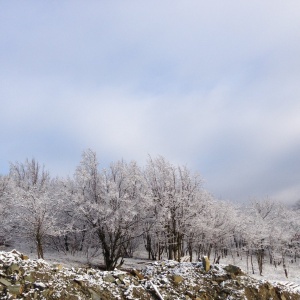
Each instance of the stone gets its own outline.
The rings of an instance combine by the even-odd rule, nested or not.
[[[97,270],[93,269],[90,268],[86,270],[86,273],[89,275],[93,275],[97,272],[95,271]]]
[[[227,273],[233,274],[236,275],[234,276],[243,275],[243,273],[239,267],[233,265],[229,265],[223,268],[227,271]]]
[[[195,298],[194,297],[194,294],[192,292],[188,291],[186,291],[186,296],[190,298],[191,299]]]
[[[21,259],[24,260],[28,260],[29,258],[29,256],[22,254],[21,255]]]
[[[14,263],[12,263],[8,268],[7,270],[8,274],[12,274],[16,273],[19,274],[20,272],[20,268],[18,264]]]
[[[88,290],[90,294],[92,300],[101,300],[101,296],[95,291],[94,290],[89,288]]]
[[[35,281],[34,277],[31,273],[26,275],[25,274],[24,279],[26,281],[32,283]]]
[[[300,300],[299,294],[293,293],[281,286],[262,281],[256,281],[246,275],[238,276],[243,273],[239,268],[230,265],[225,268],[221,265],[217,267],[213,266],[208,273],[202,267],[197,269],[197,264],[178,264],[166,262],[164,268],[160,262],[151,264],[149,272],[145,270],[128,273],[124,272],[101,272],[97,270],[82,268],[73,268],[68,272],[53,272],[57,265],[42,263],[37,266],[36,261],[31,265],[30,261],[25,263],[19,260],[20,266],[5,259],[5,254],[3,259],[0,263],[0,298],[11,300],[16,299],[31,300],[38,299],[77,300],[84,299],[95,300],[134,299],[148,300],[153,299],[181,299],[188,300],[239,299],[241,293],[249,300],[265,300],[269,299],[284,300]],[[142,276],[147,276],[147,280],[140,280]],[[179,267],[177,271],[173,269],[174,265]],[[148,282],[153,282],[152,287]]]
[[[139,280],[143,280],[144,278],[144,277],[138,270],[134,269],[133,268],[132,273],[134,276],[138,277]]]
[[[179,284],[183,281],[183,277],[179,275],[173,275],[173,278],[172,278],[175,284]]]
[[[133,295],[134,299],[138,299],[149,300],[153,299],[150,295],[150,294],[145,291],[142,287],[133,287],[132,290],[132,297]]]
[[[117,276],[120,281],[123,282],[123,281],[126,276],[125,274],[118,274]]]
[[[281,300],[286,300],[286,298],[283,294],[280,296]]]
[[[63,268],[64,267],[60,264],[54,264],[53,266],[53,270],[58,271],[62,270]]]
[[[214,282],[215,281],[219,284],[229,279],[229,275],[226,275],[222,276],[214,278]]]
[[[4,278],[0,278],[0,284],[5,285],[3,286],[8,286],[12,285],[11,282],[10,282]]]
[[[103,277],[103,281],[111,283],[114,283],[116,280],[112,275],[108,274]]]
[[[190,256],[184,256],[180,258],[180,262],[190,262]]]
[[[78,286],[83,287],[85,286],[85,281],[84,280],[80,280],[75,278],[74,281]]]
[[[202,264],[205,271],[208,272],[210,269],[210,262],[207,256],[203,256],[202,259]]]
[[[44,283],[40,282],[35,282],[34,284],[34,288],[42,291],[42,290],[46,289],[46,285]]]
[[[22,285],[11,285],[7,287],[8,292],[15,295],[19,295],[23,292],[23,288],[24,289]]]
[[[43,281],[49,281],[51,277],[51,273],[47,272],[49,273],[41,271],[37,271],[37,272],[32,273],[32,275],[36,280]]]
[[[82,299],[82,298],[76,295],[70,294],[68,296],[68,300],[78,300]]]
[[[20,257],[21,257],[21,253],[14,249],[10,252],[17,255]]]

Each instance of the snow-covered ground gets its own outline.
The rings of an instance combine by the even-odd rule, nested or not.
[[[191,299],[228,299],[277,299],[279,294],[281,299],[300,299],[300,289],[295,285],[270,284],[264,280],[256,280],[243,274],[240,268],[223,264],[215,265],[206,273],[201,262],[192,263],[188,262],[179,263],[173,260],[167,260],[147,262],[142,271],[132,270],[125,272],[121,270],[104,271],[87,268],[65,268],[61,265],[53,264],[43,260],[32,260],[14,249],[10,252],[0,252],[1,270],[1,299],[56,299],[60,300],[107,299],[125,299],[129,300],[140,299],[154,299],[154,294],[160,299],[180,299],[184,300]],[[127,263],[139,263],[137,259]],[[72,260],[64,262],[69,264]],[[80,263],[76,260],[75,264]]]
[[[225,258],[221,259],[220,263],[225,265],[230,264],[238,266],[246,273],[252,277],[259,280],[267,280],[271,282],[278,282],[286,284],[290,284],[299,287],[300,291],[300,259],[295,263],[287,262],[288,278],[286,278],[282,264],[276,268],[272,265],[270,265],[266,257],[265,262],[263,265],[263,276],[259,275],[257,263],[254,257],[253,259],[254,273],[253,275],[249,261],[248,272],[247,268],[246,256],[238,257],[229,255]],[[95,266],[103,264],[103,260],[101,256],[99,256],[92,258],[88,258],[80,253],[73,255],[55,251],[45,251],[45,260],[54,263],[59,263],[67,267],[79,267],[83,265],[91,264]],[[143,269],[148,263],[152,262],[147,259],[147,255],[145,251],[136,251],[134,258],[126,258],[122,268],[128,268]],[[21,246],[14,245],[14,246],[0,250],[9,251],[14,249],[29,256],[32,260],[37,258],[36,253],[31,249],[25,245],[19,245]]]
[[[249,262],[249,269],[247,273],[247,268],[246,257],[240,257],[242,258],[229,256],[228,257],[219,261],[223,264],[232,264],[238,266],[246,273],[255,278],[260,280],[262,279],[274,282],[274,281],[279,282],[286,283],[291,282],[300,286],[300,259],[296,262],[293,263],[289,262],[286,263],[288,274],[288,278],[286,278],[284,270],[281,263],[276,269],[274,265],[270,265],[266,257],[263,267],[263,274],[261,277],[259,274],[257,262],[255,258],[253,258],[254,274],[252,274],[251,268]]]

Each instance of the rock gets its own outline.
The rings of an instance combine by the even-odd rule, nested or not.
[[[184,256],[180,258],[180,262],[190,262],[190,256]]]
[[[86,299],[92,300],[133,299],[148,300],[153,299],[204,300],[225,299],[266,300],[300,300],[300,293],[291,291],[289,287],[282,285],[273,285],[265,281],[258,281],[246,275],[238,268],[234,266],[224,266],[213,267],[208,273],[196,264],[169,261],[150,263],[141,271],[134,270],[130,274],[118,271],[105,272],[95,269],[77,268],[63,268],[57,273],[57,265],[50,265],[41,260],[35,261],[18,259],[18,253],[13,256],[0,252],[0,298],[9,300],[14,299],[30,300],[35,299],[75,300]]]
[[[210,262],[207,256],[203,256],[202,259],[202,264],[205,271],[208,272],[210,269]]]
[[[9,281],[4,278],[0,278],[0,284],[6,286],[6,287],[12,285],[10,281]]]
[[[32,283],[35,281],[34,277],[31,273],[26,275],[25,274],[24,279],[26,281]]]
[[[141,287],[133,287],[132,292],[133,297],[136,297],[133,299],[138,299],[149,300],[153,299],[147,291],[145,291],[145,289]]]
[[[180,284],[183,280],[183,277],[179,275],[173,275],[173,279],[172,277],[174,283],[176,284]]]
[[[214,278],[214,281],[218,283],[219,285],[222,281],[223,282],[229,279],[229,276],[227,275],[223,275],[225,276],[219,276]]]
[[[228,272],[226,273],[234,274],[236,276],[240,275],[244,275],[244,274],[239,267],[233,265],[229,265],[223,268]]]
[[[111,283],[113,283],[117,280],[114,278],[115,277],[109,274],[108,274],[103,277],[103,281]]]
[[[28,260],[29,258],[27,255],[21,254],[21,259],[24,260]]]
[[[13,254],[14,254],[18,255],[21,259],[21,253],[14,249],[10,252]]]
[[[192,293],[189,291],[186,292],[186,297],[190,298],[188,299],[193,299],[194,297],[193,293]]]
[[[126,276],[125,274],[118,274],[117,276],[120,281],[123,282],[123,281]]]
[[[20,268],[18,264],[14,263],[13,263],[8,267],[7,272],[9,275],[12,274],[17,273],[17,274],[21,273],[20,270]]]
[[[92,289],[88,289],[89,292],[92,300],[101,300],[101,299],[100,295],[97,295],[99,294]]]
[[[85,286],[85,281],[84,280],[80,280],[75,278],[74,281],[78,286],[83,287]]]
[[[11,294],[16,295],[20,295],[23,291],[24,290],[23,286],[19,285],[11,285],[7,287],[8,292]]]
[[[32,272],[32,276],[37,280],[42,281],[49,281],[51,277],[51,273],[50,272],[46,272],[39,271],[35,272]]]
[[[40,282],[35,282],[34,284],[34,288],[37,289],[42,290],[46,289],[46,285],[44,283]]]
[[[80,297],[76,295],[71,294],[69,295],[68,296],[68,300],[80,300],[83,298],[80,298]]]
[[[143,280],[144,278],[144,277],[138,270],[134,269],[133,268],[132,273],[134,276],[138,277],[139,280]]]
[[[97,270],[91,269],[90,268],[86,270],[86,273],[89,275],[93,275],[97,272],[95,271]]]
[[[53,267],[54,267],[53,270],[55,271],[59,271],[63,269],[63,268],[62,264],[54,264]]]

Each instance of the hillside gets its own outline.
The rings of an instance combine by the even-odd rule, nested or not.
[[[296,287],[270,283],[266,281],[258,281],[246,275],[236,266],[213,265],[209,271],[205,272],[201,263],[180,263],[173,261],[154,262],[149,264],[141,271],[133,270],[117,270],[109,272],[86,268],[66,268],[58,264],[50,264],[43,260],[32,260],[14,249],[10,252],[0,252],[0,299],[47,299],[76,300],[90,299],[94,300],[109,299],[183,299],[187,300],[192,299],[253,299],[296,300],[300,299],[300,290]]]

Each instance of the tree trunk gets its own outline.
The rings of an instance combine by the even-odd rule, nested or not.
[[[66,234],[64,237],[64,238],[65,249],[68,253],[69,249],[68,237]]]
[[[37,245],[37,251],[38,259],[44,259],[43,248],[42,242],[40,237],[37,237],[36,241]]]
[[[251,251],[250,259],[252,270],[252,274],[254,274],[254,269],[253,262],[252,253]]]
[[[263,258],[264,254],[263,249],[259,249],[258,251],[257,249],[257,259],[258,263],[259,273],[262,277],[263,263]]]

